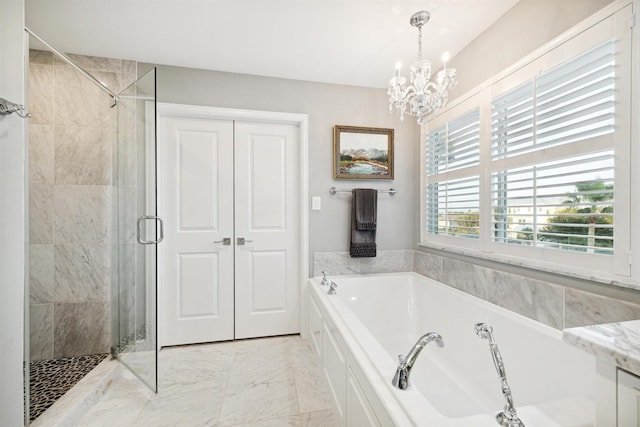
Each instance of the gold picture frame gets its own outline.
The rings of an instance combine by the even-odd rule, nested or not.
[[[394,180],[394,159],[393,155],[394,135],[394,129],[334,125],[334,178],[341,180]]]

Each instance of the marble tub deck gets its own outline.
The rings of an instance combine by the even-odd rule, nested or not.
[[[159,394],[153,394],[126,370],[121,369],[121,374],[107,388],[103,396],[84,414],[68,425],[87,427],[112,426],[170,426],[305,427],[309,426],[330,427],[337,425],[328,388],[310,344],[297,336],[287,336],[168,348],[159,352]]]
[[[563,333],[564,341],[614,365],[640,375],[640,320],[631,321],[603,324],[565,329]]]

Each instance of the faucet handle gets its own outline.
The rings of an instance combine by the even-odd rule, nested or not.
[[[323,276],[320,284],[323,286],[327,285],[328,283],[328,282],[325,271],[321,271],[322,275]]]
[[[335,295],[336,293],[336,288],[339,286],[333,281],[331,281],[329,289],[327,293],[329,294],[327,295]]]
[[[404,355],[400,354],[398,355],[398,359],[399,365],[401,365],[402,366],[406,364],[406,357]]]

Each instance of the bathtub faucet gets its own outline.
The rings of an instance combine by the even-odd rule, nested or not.
[[[323,277],[321,281],[320,285],[324,286],[328,285],[328,280],[324,271],[320,272],[322,273]]]
[[[410,372],[418,356],[423,349],[429,342],[434,341],[438,344],[439,347],[443,347],[444,344],[441,335],[435,332],[428,332],[428,333],[419,338],[407,355],[406,357],[402,355],[398,356],[399,363],[395,374],[391,383],[396,387],[403,390],[408,388]]]
[[[334,295],[336,294],[336,290],[338,286],[334,281],[331,281],[329,287],[329,289],[327,293],[329,295]]]
[[[502,390],[505,400],[504,410],[496,414],[496,420],[501,427],[525,427],[524,424],[517,415],[512,396],[511,390],[507,382],[506,374],[503,361],[493,335],[493,329],[489,324],[480,322],[475,324],[475,332],[480,338],[489,340],[490,349],[494,364],[499,376]]]

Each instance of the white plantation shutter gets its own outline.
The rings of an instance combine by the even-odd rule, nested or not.
[[[567,143],[585,140],[614,132],[615,52],[615,44],[612,40],[606,42],[498,97],[492,103],[492,159],[497,160]]]
[[[492,104],[492,159],[505,158],[518,153],[530,150],[533,146],[533,85],[531,81],[494,100]]]
[[[492,160],[494,165],[509,164],[508,168],[492,172],[492,224],[493,242],[570,250],[613,255],[614,152],[613,137],[615,120],[615,42],[607,41],[550,70],[492,101]],[[561,149],[551,149],[562,145],[569,145]]]
[[[429,184],[427,188],[428,195],[427,200],[432,204],[428,207],[427,228],[429,233],[443,235],[473,238],[479,238],[479,176],[472,177]]]
[[[475,238],[479,238],[479,177],[475,166],[479,165],[480,141],[480,126],[479,109],[475,108],[471,111],[447,122],[428,133],[426,139],[426,166],[427,178],[426,201],[426,231],[430,234]],[[463,177],[457,179],[451,176],[452,171],[460,171],[455,175]]]
[[[493,241],[499,242],[613,255],[613,229],[614,163],[613,151],[536,164],[538,165],[499,171],[492,173],[492,205],[494,214],[492,218]]]
[[[610,40],[598,46],[542,75],[536,79],[536,148],[553,146],[561,144],[584,140],[601,135],[614,133],[615,51],[615,42]]]

